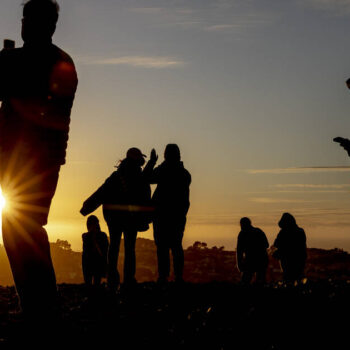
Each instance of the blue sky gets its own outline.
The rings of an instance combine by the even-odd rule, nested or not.
[[[128,147],[138,146],[147,154],[154,146],[161,155],[166,144],[173,141],[180,145],[185,165],[193,175],[189,221],[185,238],[187,245],[198,239],[233,249],[238,231],[238,221],[241,216],[251,216],[255,224],[265,230],[271,243],[278,231],[277,223],[284,210],[295,214],[300,226],[305,228],[311,246],[350,248],[349,232],[350,216],[350,169],[338,166],[350,166],[350,160],[345,152],[332,142],[334,136],[350,137],[350,93],[345,86],[345,81],[350,75],[350,49],[347,35],[350,30],[350,0],[310,0],[272,1],[262,0],[201,1],[60,0],[61,14],[54,41],[74,57],[79,75],[79,86],[73,111],[67,164],[62,171],[59,187],[53,204],[49,225],[50,239],[68,238],[78,250],[85,220],[78,213],[81,203],[113,170],[113,165],[123,157]],[[0,33],[3,38],[13,38],[21,46],[20,29],[21,7],[19,1],[2,0],[0,15]],[[151,231],[142,236],[152,237]]]

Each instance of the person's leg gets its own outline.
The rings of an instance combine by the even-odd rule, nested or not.
[[[253,274],[255,274],[251,271],[244,271],[242,272],[242,276],[241,280],[242,284],[247,285],[249,285],[250,284],[253,277]]]
[[[97,273],[95,273],[94,276],[94,286],[99,286],[101,283],[101,274]]]
[[[47,224],[47,219],[51,203],[58,181],[59,167],[41,170],[38,166],[34,167],[32,163],[25,165],[21,170],[14,166],[21,173],[15,176],[7,175],[2,177],[1,182],[3,191],[7,197],[9,207],[3,214],[3,235],[4,245],[8,255],[17,291],[20,299],[22,310],[29,316],[39,317],[43,314],[57,314],[58,308],[58,300],[55,275],[51,258],[47,233],[43,226]]]
[[[124,245],[125,249],[124,264],[124,283],[135,283],[136,264],[135,243],[136,245],[137,231],[135,230],[127,230],[125,231],[124,232]]]
[[[87,286],[90,286],[92,283],[92,277],[91,266],[89,266],[87,259],[83,259],[82,262],[82,268],[83,272],[84,282]]]
[[[175,280],[181,282],[183,279],[184,259],[184,253],[182,245],[182,242],[183,232],[181,232],[177,233],[178,237],[175,238],[171,246],[173,258],[173,264],[174,268]]]
[[[257,285],[261,285],[261,286],[265,284],[266,282],[266,268],[264,269],[259,269],[256,273],[256,283]]]
[[[160,282],[167,281],[170,273],[170,263],[169,246],[168,241],[166,236],[166,232],[164,232],[163,222],[158,218],[153,221],[154,234],[154,238],[157,249],[158,273],[158,279]]]
[[[170,255],[169,248],[167,244],[158,243],[157,248],[158,271],[158,279],[160,282],[163,281],[167,281],[169,277],[170,273]]]
[[[112,288],[117,288],[120,282],[120,278],[119,273],[117,267],[119,254],[120,244],[122,233],[122,229],[118,226],[110,222],[107,222],[110,238],[110,243],[108,253],[107,279],[108,286]]]

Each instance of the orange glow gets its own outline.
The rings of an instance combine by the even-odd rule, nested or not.
[[[3,195],[1,189],[0,190],[0,211],[1,213],[4,208],[5,208],[6,204],[6,199]]]

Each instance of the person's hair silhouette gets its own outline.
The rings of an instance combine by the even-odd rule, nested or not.
[[[256,284],[264,284],[266,279],[266,271],[268,264],[268,258],[267,249],[269,244],[265,234],[261,229],[252,226],[250,218],[244,217],[240,221],[241,230],[238,236],[236,254],[237,252],[237,266],[242,274],[242,284],[250,284],[251,281],[254,275],[256,275]]]
[[[95,285],[99,285],[103,276],[104,278],[106,274],[108,248],[109,244],[107,236],[103,231],[102,233],[100,226],[99,221],[97,217],[92,215],[87,218],[87,227],[88,231],[82,235],[83,244],[82,263],[83,272],[85,284],[89,286],[93,284]]]
[[[274,247],[277,248],[273,256],[280,260],[281,266],[283,273],[284,280],[288,282],[292,282],[300,280],[304,275],[304,270],[307,256],[306,237],[304,230],[298,226],[294,217],[294,216],[289,213],[284,213],[281,218],[278,224],[281,229],[274,243]]]
[[[179,162],[181,161],[181,157],[180,150],[177,144],[168,144],[165,149],[164,154],[164,158],[166,161],[173,162]]]
[[[59,6],[56,1],[52,0],[31,0],[24,4],[23,10],[22,29],[22,39],[26,42],[39,42],[46,41],[51,39],[56,29],[56,25],[58,20],[59,14]]]
[[[0,183],[10,205],[11,209],[3,213],[3,238],[23,312],[37,319],[50,315],[57,314],[57,295],[55,275],[51,259],[48,238],[44,227],[47,223],[51,202],[57,186],[60,168],[65,161],[71,110],[77,86],[77,77],[73,61],[70,56],[52,43],[52,37],[55,31],[59,10],[57,3],[52,0],[29,0],[24,5],[23,10],[22,29],[23,47],[14,48],[13,42],[8,40],[4,49],[0,53],[0,100],[2,104],[0,111]]]

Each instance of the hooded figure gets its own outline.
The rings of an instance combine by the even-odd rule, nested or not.
[[[281,218],[278,224],[281,229],[274,243],[274,247],[277,248],[273,256],[280,260],[284,280],[291,282],[302,279],[304,275],[304,271],[307,255],[306,236],[304,230],[298,226],[294,217],[288,213],[284,213]]]
[[[190,206],[189,197],[189,187],[191,183],[191,175],[184,167],[181,157],[179,147],[175,144],[167,144],[164,154],[164,162],[152,171],[149,177],[149,182],[157,186],[152,198],[152,203],[154,207],[154,218],[153,222],[154,234],[154,238],[157,249],[158,266],[159,282],[166,282],[170,273],[170,250],[172,251],[175,277],[176,281],[181,282],[183,277],[184,257],[182,242],[186,221],[186,216]],[[151,159],[149,163],[154,167],[157,159],[154,149],[151,154]]]

